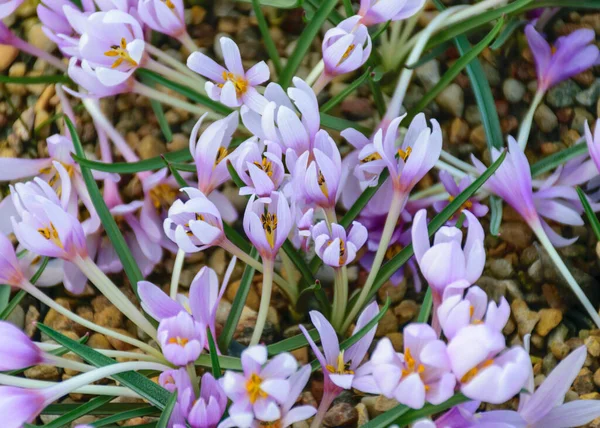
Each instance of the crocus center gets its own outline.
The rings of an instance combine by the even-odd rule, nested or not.
[[[175,200],[177,196],[177,191],[172,187],[167,184],[163,183],[156,186],[149,190],[149,195],[151,200],[155,208],[158,210],[161,208],[168,209],[172,205]]]
[[[367,163],[375,160],[379,160],[383,158],[381,156],[379,153],[375,152],[371,154],[360,160],[360,163]]]
[[[461,211],[465,209],[468,210],[472,208],[473,204],[470,200],[466,200],[461,206],[458,211]],[[450,202],[454,201],[455,197],[456,196],[451,195],[448,197],[448,201]]]
[[[246,384],[246,390],[249,396],[250,401],[253,405],[259,398],[266,398],[267,394],[261,388],[262,378],[255,373],[253,373],[247,381]]]
[[[356,46],[355,44],[351,44],[346,50],[342,56],[340,60],[337,65],[339,65],[345,60],[348,58],[355,48]]]
[[[330,365],[326,365],[326,369],[329,373],[334,374],[338,374],[342,375],[345,374],[349,374],[353,375],[354,371],[350,369],[351,361],[345,362],[344,357],[344,351],[341,351],[337,357],[336,366]]]
[[[135,67],[139,63],[132,59],[127,49],[127,42],[125,38],[121,38],[120,45],[112,45],[110,50],[107,51],[103,54],[108,57],[116,57],[116,59],[110,68],[115,68],[122,64],[124,61]]]
[[[475,307],[472,305],[470,305],[469,310],[471,322],[471,324],[476,324],[474,325],[482,324],[483,322],[482,320],[473,318],[475,310]]]
[[[403,376],[407,376],[411,374],[416,373],[420,374],[424,372],[425,368],[423,364],[417,364],[411,353],[410,348],[406,348],[404,356],[406,368],[402,370]]]
[[[281,420],[278,420],[274,421],[259,421],[259,425],[260,427],[271,428],[282,428],[283,426]]]
[[[225,81],[224,83],[216,85],[222,88],[227,81],[232,82],[235,88],[237,96],[241,96],[247,91],[249,84],[244,76],[235,75],[234,73],[223,71],[222,77]]]
[[[189,342],[189,339],[176,336],[178,337],[173,337],[168,340],[168,343],[171,344],[176,344],[183,347],[184,346]]]
[[[405,162],[406,162],[410,155],[412,151],[412,149],[411,147],[407,147],[406,150],[400,149],[398,151],[398,156]]]
[[[261,215],[261,221],[265,232],[266,238],[271,248],[274,248],[275,242],[275,232],[277,228],[277,224],[278,222],[276,213],[266,213]]]
[[[321,171],[320,170],[317,178],[318,184],[323,194],[326,198],[329,198],[329,191],[326,183],[325,178]]]
[[[344,240],[340,239],[339,250],[339,265],[343,265],[345,260],[346,252],[346,245]],[[333,242],[333,240],[329,240],[328,245],[331,245]]]
[[[397,243],[388,247],[385,254],[385,258],[388,260],[392,259],[394,257],[402,251],[403,247],[403,246]]]
[[[50,241],[54,244],[61,248],[63,248],[63,244],[60,240],[58,233],[55,227],[51,222],[49,226],[44,228],[40,228],[37,230],[45,239]]]
[[[461,383],[467,383],[471,381],[481,370],[490,366],[494,363],[494,359],[488,359],[481,364],[477,366],[474,367],[465,373],[465,374],[461,379]]]
[[[227,157],[229,153],[227,148],[221,146],[218,151],[214,166],[216,167],[217,165]]]
[[[263,157],[261,162],[255,161],[254,164],[256,166],[262,170],[266,173],[268,177],[272,177],[273,173],[273,169],[272,162],[265,157]]]
[[[39,171],[42,174],[51,174],[50,179],[49,177],[48,184],[53,188],[61,176],[58,171],[53,164],[47,167],[43,168]],[[74,173],[74,166],[60,162],[67,172],[69,177],[72,178]],[[57,196],[61,197],[62,191],[62,185],[59,185],[56,189]]]
[[[168,8],[173,9],[175,8],[175,5],[170,1],[172,0],[163,0],[163,1]]]

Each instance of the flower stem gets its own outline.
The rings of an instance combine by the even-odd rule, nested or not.
[[[270,305],[273,279],[273,260],[265,259],[263,261],[263,283],[260,304],[255,327],[250,342],[250,346],[258,344],[262,335],[266,321]]]
[[[311,71],[305,81],[307,84],[312,86],[317,79],[322,73],[324,69],[324,62],[322,59]]]
[[[341,328],[344,321],[344,315],[345,315],[348,298],[348,284],[347,267],[343,266],[335,269],[335,278],[334,293],[332,309],[332,325],[339,333],[343,332]]]
[[[7,42],[21,51],[38,58],[46,62],[59,70],[63,72],[67,72],[67,65],[63,63],[60,59],[50,54],[18,37],[11,33],[11,35]]]
[[[524,151],[526,147],[529,137],[530,133],[535,112],[537,108],[543,99],[545,91],[537,89],[539,90],[536,92],[529,109],[521,124],[519,131],[517,140],[521,149]]]
[[[178,249],[173,269],[171,281],[170,286],[170,298],[176,300],[181,272],[183,266],[185,255],[185,251]]]
[[[312,86],[313,92],[314,90],[315,95],[318,95],[332,79],[330,76],[326,75],[326,73],[322,72],[318,78]]]
[[[145,66],[149,70],[153,71],[175,82],[192,88],[197,84],[193,81],[188,76],[183,74],[178,71],[171,68],[161,63],[149,58]]]
[[[452,165],[460,169],[465,172],[474,174],[479,176],[479,173],[476,168],[468,163],[461,160],[444,150],[441,150],[440,158],[448,164]]]
[[[320,428],[322,425],[322,421],[327,411],[336,397],[337,394],[334,394],[330,392],[325,392],[322,398],[318,408],[317,412],[314,417],[312,422],[310,428]]]
[[[399,217],[406,201],[407,195],[399,191],[395,190],[392,199],[380,241],[379,246],[375,255],[371,269],[366,281],[356,302],[353,306],[348,316],[345,320],[340,331],[345,331],[349,326],[365,303],[377,275],[385,257],[385,254],[394,231]]]
[[[168,363],[161,355],[161,359],[155,357],[151,355],[134,352],[111,350],[102,349],[98,348],[92,348],[97,352],[109,357],[114,358],[123,358],[151,362],[164,363]],[[34,342],[36,346],[44,351],[51,351],[62,348],[62,346],[57,344],[53,344],[45,342]],[[155,349],[151,348],[155,352],[159,354]]]
[[[435,162],[435,167],[440,170],[444,170],[448,172],[454,177],[461,179],[467,175],[465,172],[448,163],[444,162],[444,161],[440,159]]]
[[[87,364],[61,357],[50,354],[44,354],[44,363],[53,365],[57,367],[65,368],[82,372],[86,372],[91,371],[96,368]]]
[[[200,383],[199,383],[194,362],[192,362],[187,364],[186,369],[188,375],[190,379],[196,397],[200,397]]]
[[[88,256],[86,259],[78,258],[74,262],[88,278],[98,289],[104,295],[126,316],[152,338],[156,339],[157,332],[154,327],[137,308],[100,269]]]
[[[195,73],[191,70],[184,64],[170,56],[169,54],[147,43],[146,48],[148,53],[156,57],[160,61],[176,70],[185,75],[191,79],[195,80],[194,85],[195,86],[199,85],[203,87],[206,81],[203,77]]]
[[[570,272],[549,239],[546,233],[538,221],[538,225],[534,225],[532,228],[538,239],[547,252],[549,256],[563,277],[569,285],[596,325],[596,326],[600,328],[600,316]]]
[[[191,37],[187,31],[186,31],[177,38],[180,43],[187,49],[189,53],[192,53],[198,51],[199,49],[198,47]]]

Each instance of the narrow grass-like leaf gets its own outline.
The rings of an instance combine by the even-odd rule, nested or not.
[[[0,313],[3,312],[9,303],[10,300],[11,288],[9,285],[0,285]]]
[[[219,337],[218,342],[221,352],[225,353],[228,349],[236,329],[250,289],[254,275],[255,269],[249,265],[246,265],[237,292],[235,296],[224,327]],[[258,250],[253,246],[249,255],[258,261]]]
[[[553,154],[537,162],[531,166],[531,171],[532,177],[536,177],[546,172],[548,172],[576,157],[584,154],[588,152],[587,144],[583,142]]]
[[[197,169],[195,164],[193,164],[170,162],[173,168],[174,168],[179,171],[188,172],[192,172],[196,173]]]
[[[156,170],[163,168],[164,164],[163,157],[170,162],[188,162],[193,160],[188,148],[185,148],[180,150],[168,153],[152,158],[135,162],[123,162],[107,163],[89,160],[83,157],[76,155],[72,156],[79,164],[88,168],[99,171],[122,174],[133,173]]]
[[[377,109],[378,113],[381,117],[384,117],[387,108],[386,104],[380,85],[376,82],[372,76],[368,76],[368,83],[372,93],[374,102]]]
[[[212,373],[215,379],[221,378],[221,369],[219,360],[217,350],[214,339],[211,332],[209,328],[207,328],[207,337],[209,345],[209,352],[211,359],[211,363]]]
[[[319,280],[315,280],[315,283],[301,290],[298,297],[296,306],[296,310],[300,312],[306,312],[306,306],[310,297],[314,297],[316,301],[319,306],[320,311],[325,317],[329,319],[331,315],[331,304],[328,299],[327,296],[322,287]]]
[[[581,188],[577,187],[576,189],[581,202],[584,208],[587,217],[598,241],[600,241],[600,223],[595,213],[590,205],[587,197]]]
[[[12,76],[0,75],[0,83],[21,84],[47,84],[64,83],[68,83],[71,81],[68,76],[64,75],[53,75],[31,76]]]
[[[66,426],[70,426],[70,423],[79,418],[86,415],[104,405],[115,398],[111,396],[99,396],[92,399],[88,402],[77,407],[69,412],[52,421],[42,426],[46,428],[61,428]]]
[[[268,24],[262,11],[260,1],[258,0],[252,0],[252,5],[257,21],[259,29],[261,33],[264,44],[269,57],[273,63],[277,75],[281,75],[282,69],[281,60],[278,53],[277,48],[270,33]]]
[[[494,237],[499,235],[500,226],[502,221],[503,211],[502,207],[503,203],[502,199],[492,194],[489,199],[489,203],[491,211],[490,226],[490,232]]]
[[[325,113],[321,113],[320,116],[321,121],[321,125],[326,128],[332,129],[338,131],[342,131],[349,128],[353,128],[365,134],[370,134],[371,130],[370,129],[349,120],[329,115]]]
[[[162,105],[158,100],[151,99],[150,101],[151,107],[157,119],[159,126],[164,137],[167,142],[171,142],[173,137],[171,129],[165,116],[164,110]]]
[[[299,66],[309,50],[311,45],[319,32],[323,24],[334,9],[338,0],[323,0],[310,21],[298,39],[294,50],[288,59],[286,64],[280,76],[279,81],[280,85],[285,89],[289,86]]]
[[[417,317],[417,323],[426,323],[429,319],[431,313],[432,305],[432,295],[431,288],[428,286],[427,290],[422,303],[419,313]]]
[[[312,19],[318,8],[321,0],[305,0],[301,2],[303,7],[305,11],[305,17],[304,17],[306,21],[310,21]],[[334,9],[330,14],[327,19],[333,26],[337,26],[340,22],[344,20],[344,16],[336,10]]]
[[[183,178],[179,173],[176,168],[174,168],[170,162],[163,156],[162,157],[163,161],[180,187],[181,188],[189,187],[189,184]]]
[[[133,289],[137,293],[137,283],[143,279],[141,272],[127,244],[105,202],[90,169],[80,164],[81,173],[93,204],[97,212],[103,226],[123,266],[125,272]],[[79,138],[73,124],[66,115],[64,119],[68,127],[76,154],[80,158],[85,158],[85,154]]]
[[[169,392],[165,389],[138,373],[134,372],[127,372],[113,375],[111,377],[149,401],[153,405],[161,410],[164,409],[169,399]],[[58,332],[43,324],[39,323],[37,325],[40,331],[89,363],[97,367],[101,367],[118,363],[113,359],[101,354],[93,349],[65,336]]]
[[[356,79],[346,88],[338,94],[325,103],[320,109],[321,113],[325,113],[329,111],[340,103],[348,96],[360,86],[367,78],[371,72],[371,68],[368,68],[360,77]]]
[[[162,413],[158,421],[157,420],[156,428],[167,428],[173,411],[177,402],[177,396],[178,394],[176,389],[170,396],[166,406]]]
[[[268,353],[270,356],[279,354],[283,352],[290,352],[308,345],[308,342],[303,334],[298,334],[298,335],[288,338],[274,344],[268,345],[267,348]],[[319,340],[319,334],[316,329],[312,329],[307,332],[314,341]]]
[[[506,155],[506,150],[500,156],[487,170],[462,192],[447,206],[437,215],[431,221],[428,225],[428,231],[430,237],[452,217],[455,213],[493,174],[505,159]],[[381,267],[366,301],[370,301],[385,282],[401,267],[412,257],[413,253],[412,243],[406,247],[390,260]]]
[[[157,413],[157,410],[153,408],[140,408],[138,409],[130,410],[115,414],[111,416],[97,420],[89,424],[93,427],[102,427],[115,424],[117,422],[126,421],[134,418],[152,415]]]
[[[270,6],[281,9],[286,9],[297,8],[302,4],[302,0],[260,0],[260,4],[266,6]],[[248,3],[252,0],[236,0],[245,3]]]
[[[87,414],[92,415],[109,415],[119,413],[128,410],[143,408],[154,408],[146,403],[108,403],[96,409],[89,410]],[[62,415],[72,411],[81,406],[81,404],[75,403],[61,403],[57,404],[52,404],[46,407],[41,413],[45,415]]]
[[[242,371],[241,361],[240,358],[229,356],[222,355],[218,357],[220,366],[222,370]],[[195,361],[195,365],[207,368],[212,368],[212,364],[211,355],[203,354]]]
[[[571,0],[540,0],[532,4],[528,5],[523,9],[528,10],[543,7],[563,7],[573,9],[600,9],[600,0],[581,0],[574,2]]]
[[[492,50],[496,50],[500,49],[513,34],[515,31],[528,22],[527,20],[516,18],[518,17],[512,17],[509,21],[498,37],[490,47]]]
[[[183,95],[189,99],[210,109],[219,114],[224,115],[230,114],[232,110],[224,105],[212,100],[205,95],[201,94],[186,86],[172,81],[152,71],[142,68],[138,68],[136,72],[139,75],[145,78]]]
[[[448,41],[435,47],[429,52],[426,54],[421,56],[418,61],[412,64],[408,64],[404,66],[404,68],[411,69],[415,69],[433,60],[439,56],[446,52],[450,45]]]
[[[27,294],[24,290],[19,290],[8,303],[5,307],[0,314],[0,320],[6,320],[10,315],[15,308],[22,300]],[[43,273],[50,260],[48,257],[44,257],[40,266],[30,280],[31,283],[35,285],[37,281]]]

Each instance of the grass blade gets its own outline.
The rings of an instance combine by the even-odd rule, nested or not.
[[[432,305],[432,299],[431,288],[428,287],[417,318],[417,323],[426,323],[429,319],[431,313]]]
[[[332,98],[323,105],[320,110],[322,113],[326,113],[343,101],[343,100],[360,86],[367,78],[371,72],[371,68],[368,68],[362,75],[351,83],[348,87]]]
[[[348,128],[353,128],[365,134],[370,134],[371,130],[363,126],[359,125],[355,122],[341,118],[329,115],[325,113],[321,113],[320,116],[321,121],[321,125],[326,128],[332,129],[338,131],[342,131]]]
[[[587,197],[581,188],[577,187],[576,189],[579,196],[581,202],[583,206],[587,217],[598,241],[600,241],[600,223],[595,213],[590,205]]]
[[[172,413],[174,409],[177,402],[177,389],[171,395],[168,402],[159,419],[156,425],[156,428],[167,428]]]
[[[115,414],[111,416],[95,421],[90,424],[93,427],[101,427],[114,424],[117,422],[126,421],[134,418],[152,415],[157,413],[156,409],[150,407],[148,408],[142,408],[130,410]]]
[[[165,116],[164,110],[161,103],[151,98],[150,103],[153,111],[157,119],[160,128],[162,133],[165,138],[166,142],[172,142],[173,135],[169,125]]]
[[[537,162],[531,166],[532,177],[536,177],[546,172],[550,171],[572,159],[576,157],[588,153],[587,143],[583,142],[553,154]]]
[[[277,343],[273,344],[267,346],[267,350],[269,355],[275,355],[279,354],[283,352],[290,352],[308,345],[308,342],[303,334],[298,334],[298,335],[285,339]],[[319,334],[316,329],[312,329],[307,331],[313,340],[319,340]]]
[[[269,27],[261,8],[260,1],[258,0],[252,0],[252,6],[257,20],[258,26],[262,36],[265,47],[270,59],[273,63],[275,70],[278,76],[282,73],[282,67],[280,58],[275,44],[270,34]]]
[[[207,328],[207,337],[209,345],[209,351],[211,359],[211,363],[212,373],[215,379],[218,379],[221,375],[221,369],[219,360],[216,346],[211,332],[209,328]]]
[[[503,209],[502,207],[503,201],[495,195],[491,195],[489,199],[489,203],[491,210],[490,228],[490,232],[494,237],[499,235],[500,226],[502,221]]]
[[[48,84],[63,83],[67,83],[71,82],[70,78],[65,75],[53,75],[31,76],[12,76],[0,75],[0,83],[21,84],[27,85],[30,84]]]
[[[104,200],[90,169],[80,164],[81,173],[93,204],[104,228],[123,266],[125,272],[133,289],[137,293],[137,283],[143,279],[141,272],[133,256]],[[69,130],[77,156],[80,158],[85,158],[85,154],[82,146],[73,124],[66,115],[64,119]]]
[[[498,37],[490,47],[492,50],[496,50],[500,49],[519,27],[525,25],[528,21],[523,19],[519,19],[513,16],[509,21]]]
[[[154,408],[146,403],[108,403],[96,409],[89,410],[87,414],[90,415],[109,415],[122,412],[128,410],[143,408]],[[46,407],[41,413],[45,415],[62,415],[74,410],[81,406],[81,404],[73,403],[62,403],[58,404],[52,404]]]
[[[93,161],[77,155],[72,156],[79,164],[88,168],[99,171],[122,174],[134,173],[162,169],[164,166],[163,156],[168,162],[188,162],[193,160],[188,148],[179,150],[152,158],[135,162],[124,162],[106,163],[98,161]]]
[[[102,406],[115,398],[111,396],[98,396],[86,403],[78,406],[74,409],[64,414],[58,418],[47,424],[43,425],[46,428],[59,428],[69,426],[71,422],[81,417],[86,415]]]

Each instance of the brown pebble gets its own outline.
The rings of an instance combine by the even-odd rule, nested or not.
[[[406,324],[415,318],[419,310],[419,305],[415,301],[411,300],[403,300],[399,305],[394,308],[394,313],[396,316],[400,325]]]
[[[586,345],[588,354],[592,356],[592,357],[596,357],[600,356],[600,338],[597,336],[589,336],[589,337],[585,339],[584,344]]]
[[[575,392],[579,395],[587,394],[593,392],[595,387],[593,381],[593,373],[589,369],[584,367],[579,372],[574,382],[572,387]]]
[[[543,309],[538,312],[540,318],[538,323],[536,327],[536,333],[543,337],[547,336],[549,332],[557,326],[562,320],[562,312],[557,309]]]
[[[456,118],[452,120],[450,125],[449,136],[449,140],[451,144],[455,144],[467,141],[469,134],[470,130],[467,122],[460,118]]]
[[[128,351],[134,348],[131,344],[123,342],[120,340],[113,338],[115,337],[108,336],[106,339],[114,349],[121,351]],[[124,329],[120,328],[112,328],[111,330],[129,337],[135,338],[131,333]]]
[[[386,334],[386,336],[391,342],[393,347],[396,351],[397,352],[402,352],[403,350],[403,334],[400,332],[394,332]]]
[[[339,427],[350,426],[356,423],[358,419],[358,412],[352,405],[348,403],[342,402],[335,405],[329,409],[325,415],[323,420],[323,424],[328,427]]]
[[[540,316],[537,312],[531,311],[524,300],[519,299],[515,299],[511,305],[511,310],[513,316],[517,322],[517,326],[519,334],[521,337],[532,332],[535,326],[539,322]]]

